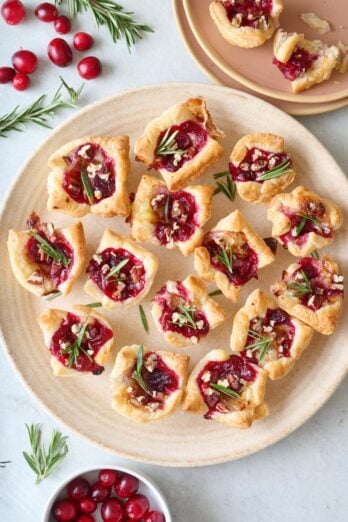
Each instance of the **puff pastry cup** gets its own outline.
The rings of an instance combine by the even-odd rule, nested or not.
[[[210,282],[215,281],[216,285],[228,299],[237,302],[242,287],[252,278],[257,277],[257,270],[273,262],[275,257],[271,250],[267,245],[252,229],[240,211],[236,210],[228,216],[220,220],[214,228],[204,237],[202,245],[194,250],[194,266],[201,278]]]
[[[288,33],[279,28],[275,36],[273,45],[274,57],[273,62],[280,70],[283,74],[285,78],[291,81],[291,85],[293,93],[298,93],[324,81],[328,80],[340,59],[340,52],[337,46],[328,46],[320,40],[306,40],[303,34],[293,33]]]
[[[264,400],[267,375],[266,371],[237,354],[228,354],[225,350],[216,349],[209,352],[196,366],[189,377],[184,397],[183,408],[186,411],[204,415],[204,419],[212,419],[236,428],[249,428],[253,422],[268,415],[268,408]]]
[[[284,151],[284,138],[268,133],[257,133],[244,136],[237,142],[231,154],[229,168],[232,178],[235,182],[238,193],[243,200],[253,203],[267,202],[275,195],[292,183],[295,177],[295,173],[290,155]]]
[[[272,223],[272,237],[276,238],[280,244],[287,248],[292,255],[301,257],[306,256],[315,250],[326,246],[332,243],[333,239],[333,232],[341,227],[343,222],[343,216],[341,211],[338,206],[331,201],[318,195],[302,186],[298,186],[292,192],[279,194],[273,198],[270,202],[267,213],[267,217]]]
[[[103,307],[110,308],[133,306],[141,301],[148,293],[152,285],[158,269],[158,260],[151,252],[138,245],[132,240],[106,228],[103,234],[96,252],[91,259],[87,268],[87,274],[88,278],[84,288],[87,293],[101,302]]]
[[[182,188],[191,181],[199,177],[210,165],[218,160],[224,153],[223,147],[218,142],[224,138],[224,133],[216,127],[209,112],[206,107],[206,101],[202,98],[192,98],[183,103],[172,106],[159,117],[150,122],[145,129],[143,134],[137,141],[135,147],[136,159],[144,163],[149,167],[160,172],[170,190],[177,190]]]
[[[262,0],[231,0],[227,1],[215,1],[210,4],[210,14],[218,29],[223,38],[231,44],[239,47],[248,48],[254,48],[262,45],[273,36],[274,32],[279,25],[279,16],[284,8],[282,0],[272,0],[268,1]]]
[[[71,377],[91,374],[99,375],[104,371],[104,367],[111,354],[114,338],[112,329],[109,323],[103,316],[87,306],[79,305],[74,305],[71,312],[57,309],[49,309],[41,313],[37,319],[44,336],[44,342],[51,355],[50,363],[55,377]]]
[[[221,324],[225,319],[225,313],[221,306],[209,296],[205,287],[198,278],[190,275],[183,281],[168,281],[154,297],[152,307],[152,313],[156,326],[164,335],[165,340],[171,345],[175,347],[181,347],[196,344],[212,330]]]
[[[173,192],[168,191],[164,182],[156,178],[144,175],[139,184],[132,207],[132,236],[136,241],[149,242],[162,245],[170,249],[177,247],[186,256],[192,253],[195,247],[201,243],[204,234],[202,226],[211,218],[212,197],[214,192],[214,187],[200,185],[190,186],[181,191]]]
[[[279,306],[285,310],[291,315],[300,319],[322,334],[329,335],[333,333],[342,310],[344,287],[344,277],[340,274],[338,265],[328,256],[324,256],[322,259],[318,260],[311,257],[303,258],[292,264],[283,272],[282,279],[272,285],[271,290],[278,300]]]
[[[49,166],[53,169],[48,178],[48,199],[47,206],[50,211],[56,210],[77,217],[81,217],[89,213],[106,217],[119,216],[128,216],[130,209],[129,197],[126,187],[126,181],[130,171],[129,148],[129,136],[105,136],[99,137],[87,136],[71,141],[61,147],[49,157]]]
[[[273,298],[257,288],[249,295],[244,306],[236,313],[233,323],[230,345],[233,352],[241,353],[243,357],[264,369],[272,380],[284,377],[294,365],[310,342],[313,334],[312,328],[293,317],[279,307]]]
[[[12,270],[18,282],[28,291],[38,296],[49,296],[59,292],[65,296],[70,292],[83,269],[85,261],[85,240],[83,227],[81,223],[77,222],[67,227],[55,229],[52,223],[42,223],[38,215],[34,212],[28,217],[27,224],[28,229],[21,231],[9,230],[7,246]]]
[[[159,420],[172,414],[181,402],[187,379],[189,356],[163,351],[153,351],[145,347],[134,345],[123,347],[117,355],[111,377],[113,393],[112,406],[116,412],[138,423],[145,423]]]

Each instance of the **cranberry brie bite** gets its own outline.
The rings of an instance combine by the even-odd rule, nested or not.
[[[312,328],[291,316],[277,305],[272,297],[257,289],[250,294],[244,306],[235,314],[230,344],[233,352],[238,352],[249,361],[263,368],[272,380],[284,377],[293,366],[311,340],[313,332]]]
[[[196,249],[194,255],[194,265],[200,277],[207,281],[214,281],[226,297],[234,302],[238,301],[241,288],[251,279],[258,277],[258,269],[263,267],[273,262],[275,257],[271,250],[263,240],[254,232],[241,213],[237,210],[218,222],[216,226],[205,235],[201,246]]]
[[[38,296],[46,296],[50,299],[61,294],[66,295],[71,291],[83,268],[85,260],[85,241],[83,227],[79,221],[67,227],[55,229],[52,223],[42,223],[38,215],[34,212],[27,218],[27,230],[21,231],[9,230],[8,243],[8,248],[11,266],[16,279],[25,289]]]
[[[152,314],[157,327],[164,335],[166,341],[171,345],[177,347],[181,347],[196,344],[203,338],[208,335],[209,331],[220,325],[225,319],[225,311],[211,298],[210,298],[206,289],[199,279],[193,276],[189,276],[183,281],[168,281],[155,296],[152,307]]]
[[[113,332],[109,323],[102,315],[85,306],[75,305],[72,312],[54,309],[46,310],[39,315],[38,321],[43,333],[45,343],[51,354],[51,365],[54,375],[60,377],[85,375],[89,374],[100,375],[104,370],[104,366],[109,358],[113,344]]]
[[[300,259],[295,263],[289,266],[287,270],[283,272],[282,280],[277,282],[272,285],[271,289],[273,293],[278,299],[279,305],[290,314],[300,319],[322,334],[329,335],[333,333],[342,310],[344,287],[343,283],[344,279],[339,270],[338,266],[328,255],[319,260],[309,257]]]
[[[203,226],[211,217],[211,203],[214,190],[213,186],[191,186],[176,192],[170,192],[166,187],[164,182],[152,177],[144,175],[139,185],[132,207],[132,237],[138,241],[159,244],[171,249],[177,247],[186,256],[192,253],[195,247],[201,243],[203,236]]]
[[[134,345],[123,347],[117,355],[114,368],[111,376],[113,391],[112,407],[121,415],[140,423],[145,423],[161,419],[173,413],[181,402],[184,389],[187,379],[189,356],[163,351],[152,351],[142,346]]]
[[[173,106],[147,125],[143,134],[137,141],[135,147],[136,159],[144,163],[149,167],[160,172],[170,190],[177,190],[182,188],[191,181],[199,177],[210,165],[218,160],[224,153],[223,147],[218,142],[224,138],[224,133],[216,127],[206,106],[204,98],[195,98]]]
[[[112,308],[124,306],[133,306],[142,300],[149,291],[153,283],[158,267],[157,258],[149,251],[139,246],[133,241],[106,228],[96,252],[88,264],[87,271],[88,279],[84,288],[87,293],[101,302],[105,308]]]
[[[231,176],[235,183],[239,195],[243,200],[253,203],[266,202],[293,182],[295,175],[290,155],[284,151],[284,138],[268,133],[257,133],[247,135],[241,138],[235,146],[231,154],[229,168]]]
[[[333,45],[329,46],[318,40],[311,41],[304,39],[304,34],[292,33],[288,33],[280,28],[275,35],[273,47],[274,55],[273,63],[277,66],[286,79],[290,80],[293,93],[297,93],[310,88],[314,85],[320,83],[329,79],[339,60],[340,54],[339,48]]]
[[[299,186],[290,193],[285,193],[279,194],[272,199],[268,208],[267,217],[273,223],[272,232],[272,237],[276,238],[280,244],[287,248],[292,255],[297,256],[307,256],[315,250],[329,245],[333,240],[333,232],[341,227],[343,222],[342,211],[330,200],[323,198],[301,186]]]
[[[273,36],[274,32],[279,24],[279,16],[283,10],[283,4],[282,0],[221,0],[210,3],[210,12],[211,16],[223,38],[231,44],[239,47],[248,48],[254,48],[262,45]]]
[[[184,397],[183,410],[204,415],[204,419],[210,419],[238,428],[249,428],[254,421],[262,418],[268,414],[268,408],[264,400],[267,377],[267,372],[238,354],[229,354],[223,350],[217,349],[211,351],[199,362],[190,375]]]
[[[129,136],[101,137],[94,137],[88,136],[74,140],[59,148],[49,159],[49,166],[53,169],[48,178],[48,211],[57,210],[75,217],[81,217],[89,213],[107,217],[111,217],[116,215],[125,216],[129,214],[130,206],[128,193],[126,187],[126,181],[130,171],[129,150]]]

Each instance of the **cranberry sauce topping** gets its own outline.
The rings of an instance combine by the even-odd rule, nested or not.
[[[178,241],[186,241],[191,237],[195,230],[197,224],[195,220],[195,215],[197,211],[197,207],[195,199],[189,192],[182,191],[176,192],[169,192],[162,188],[153,198],[150,205],[156,214],[157,220],[155,227],[155,236],[162,246]]]
[[[248,244],[244,233],[240,232],[215,232],[207,233],[203,241],[202,246],[206,247],[210,255],[210,260],[213,267],[226,275],[233,285],[237,286],[241,286],[245,284],[252,278],[257,278],[258,258],[257,254]]]
[[[238,408],[238,395],[241,395],[246,385],[254,381],[257,376],[257,372],[247,360],[237,355],[231,355],[227,361],[210,361],[206,364],[197,377],[197,383],[204,401],[208,407],[208,412],[203,416],[207,419],[211,419],[215,412],[222,413],[229,413]],[[215,384],[229,389],[237,394],[235,398],[229,396],[213,388],[210,384]]]
[[[191,340],[193,343],[197,343],[201,337],[206,336],[209,331],[209,323],[204,313],[198,309],[196,305],[189,300],[185,287],[179,282],[168,282],[157,294],[154,301],[162,307],[162,313],[160,319],[160,323],[164,331],[171,331],[176,332]]]
[[[115,191],[115,167],[113,159],[107,155],[105,151],[98,145],[90,143],[86,143],[74,149],[69,156],[63,157],[67,165],[67,169],[64,173],[63,182],[63,188],[68,193],[71,198],[79,203],[94,204],[98,203],[104,199],[110,197]]]
[[[178,389],[179,385],[179,380],[177,374],[168,367],[161,356],[153,352],[149,352],[144,355],[144,360],[141,375],[149,391],[145,392],[140,386],[136,380],[131,378],[136,369],[136,363],[129,377],[131,379],[127,390],[131,403],[135,406],[143,406],[147,408],[151,411],[155,411],[163,408],[165,398]]]
[[[302,304],[315,311],[330,303],[339,296],[343,296],[343,276],[334,272],[332,266],[326,258],[319,260],[308,257],[300,259],[297,263],[300,267],[288,277],[287,273],[284,278],[288,289],[291,293],[299,299]]]
[[[94,359],[103,345],[112,338],[112,331],[97,320],[93,318],[88,318],[88,323],[81,341],[80,340],[82,328],[84,328],[85,320],[81,321],[81,318],[72,313],[68,313],[58,329],[54,334],[51,341],[50,350],[51,354],[55,357],[65,366],[83,372],[90,372],[96,375],[102,374],[104,368],[96,363]]]
[[[267,151],[257,148],[247,149],[248,150],[242,162],[237,167],[232,163],[229,164],[229,169],[232,176],[233,180],[240,182],[251,181],[256,181],[262,183],[266,180],[258,179],[261,175],[266,173],[281,165],[287,168],[291,167],[291,160],[289,155],[285,153],[276,153]]]
[[[153,166],[156,169],[164,169],[170,172],[175,172],[181,168],[185,162],[196,156],[205,145],[208,139],[208,133],[200,123],[192,120],[188,120],[178,125],[175,125],[162,132],[159,136],[155,153],[155,160]]]
[[[94,255],[87,268],[87,273],[89,278],[96,283],[106,296],[115,301],[123,301],[136,296],[144,289],[145,283],[145,269],[142,261],[126,250],[121,248],[117,249],[109,248],[99,253]]]
[[[300,47],[296,47],[288,62],[285,63],[281,62],[275,58],[273,60],[273,64],[275,64],[282,73],[287,80],[293,81],[295,80],[304,73],[311,68],[312,64],[318,59],[318,55],[309,52],[305,49]]]
[[[256,29],[263,25],[268,23],[269,17],[272,11],[273,4],[273,0],[231,0],[222,2],[225,8],[228,17],[234,27],[248,26]]]

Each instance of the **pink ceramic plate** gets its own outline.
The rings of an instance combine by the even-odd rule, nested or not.
[[[293,94],[289,83],[272,63],[273,53],[271,40],[261,47],[253,49],[242,49],[231,45],[222,38],[209,14],[209,6],[212,0],[182,0],[192,30],[197,40],[208,56],[224,73],[245,86],[259,93],[278,99],[300,103],[320,103],[338,100],[348,96],[348,74],[342,75],[335,71],[330,80],[325,82],[299,94]],[[280,26],[286,30],[291,31],[303,32],[309,40],[319,38],[329,44],[335,44],[340,40],[348,44],[348,26],[343,24],[348,21],[348,7],[347,0],[338,0],[334,2],[326,0],[288,0],[280,21]],[[299,15],[304,12],[314,12],[330,22],[332,29],[331,33],[321,36],[302,22]]]

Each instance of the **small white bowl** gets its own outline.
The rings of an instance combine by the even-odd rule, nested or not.
[[[110,469],[131,475],[139,479],[139,483],[140,483],[138,492],[145,495],[149,500],[151,510],[157,510],[163,513],[165,517],[165,522],[172,522],[172,518],[170,513],[168,504],[163,494],[156,484],[146,475],[128,468],[111,465],[103,465],[79,470],[60,483],[50,496],[44,509],[41,522],[56,522],[51,512],[54,503],[59,499],[66,497],[66,485],[72,480],[78,477],[82,477],[88,480],[92,484],[97,481],[99,471],[103,469]],[[96,522],[102,522],[100,511],[101,504],[98,504],[97,511],[91,515],[95,517]]]

